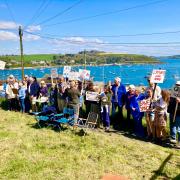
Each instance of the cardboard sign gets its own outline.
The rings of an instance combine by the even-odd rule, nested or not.
[[[99,101],[99,93],[95,92],[87,91],[86,94],[86,100],[91,101]]]
[[[51,78],[57,78],[58,76],[58,70],[56,68],[52,68],[54,69],[51,69]]]
[[[69,76],[70,71],[71,73],[71,66],[64,66],[63,73],[63,77],[68,78]]]
[[[178,96],[180,99],[180,86],[175,85],[172,89],[171,92],[171,97],[177,98]]]
[[[88,70],[83,69],[79,69],[80,79],[81,80],[89,80],[90,78],[90,71]]]
[[[69,72],[69,73],[68,77],[69,75],[68,79],[71,80],[79,80],[79,72]]]
[[[147,99],[140,101],[139,105],[140,107],[140,112],[147,112],[145,111],[149,110],[150,104],[150,99]]]
[[[0,69],[3,70],[4,70],[6,62],[2,61],[0,61]]]
[[[166,70],[153,70],[151,77],[150,82],[155,83],[163,83],[165,76]]]

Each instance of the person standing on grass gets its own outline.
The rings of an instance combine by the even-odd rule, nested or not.
[[[134,94],[130,99],[130,108],[131,112],[135,125],[134,131],[137,136],[143,137],[144,135],[144,129],[142,123],[142,119],[144,115],[144,113],[142,112],[140,112],[139,102],[145,98],[145,95],[138,90],[137,91],[136,89]]]
[[[32,110],[33,112],[37,111],[36,101],[38,96],[39,96],[39,93],[40,87],[37,81],[36,77],[30,77],[30,83],[28,91],[29,91],[30,99]]]
[[[126,94],[125,101],[125,105],[127,112],[127,123],[131,123],[130,122],[131,111],[132,113],[131,109],[132,110],[130,106],[131,98],[134,96],[135,92],[135,86],[133,85],[129,85],[128,90]]]
[[[6,95],[8,102],[8,110],[14,110],[16,111],[18,107],[16,100],[17,102],[17,94],[16,94],[12,91],[16,89],[18,90],[18,84],[15,80],[14,76],[12,75],[11,74],[8,78],[8,83],[6,87]]]
[[[155,90],[154,92],[155,84],[151,82],[151,76],[150,76],[147,78],[148,82],[148,86],[145,90],[145,92],[150,92],[151,98],[150,96],[150,101],[152,102],[156,102],[157,100],[161,98],[161,88],[157,85]],[[152,139],[152,137],[155,133],[154,120],[155,115],[154,111],[149,110],[146,114],[147,129],[148,133],[147,139]]]
[[[26,89],[25,85],[21,82],[19,82],[18,98],[19,99],[20,107],[21,112],[24,113],[25,111],[25,101],[26,93]]]
[[[75,123],[76,123],[79,117],[79,101],[80,95],[81,95],[79,90],[78,90],[76,86],[75,81],[71,81],[70,84],[70,88],[67,88],[65,91],[65,96],[67,97],[68,103],[68,108],[70,108],[74,110],[74,117]]]
[[[110,110],[111,102],[112,94],[111,90],[109,86],[105,85],[104,88],[104,93],[103,91],[100,95],[101,109],[101,115],[104,127],[105,127],[105,131],[108,132],[110,127]]]
[[[161,91],[161,95],[162,97],[160,99],[153,103],[153,105],[155,113],[154,125],[155,131],[152,131],[156,133],[157,134],[153,134],[154,139],[156,136],[157,140],[157,141],[161,141],[166,139],[166,133],[167,117],[167,109],[170,98],[170,95],[168,91],[164,90]]]
[[[121,82],[121,78],[117,77],[116,77],[114,81],[114,83],[111,88],[112,94],[112,100],[111,98],[112,106],[112,114],[115,114],[117,107],[118,109],[119,118],[122,120],[123,118],[123,107],[125,103],[126,88],[125,87]]]
[[[170,138],[171,136],[170,142],[174,144],[178,144],[177,145],[180,149],[180,97],[174,98],[175,97],[171,97],[170,100],[168,108],[168,112],[170,115]],[[173,122],[175,110],[176,104],[177,103],[178,103],[176,115],[175,119]],[[180,81],[177,81],[176,84],[176,86],[180,88]]]

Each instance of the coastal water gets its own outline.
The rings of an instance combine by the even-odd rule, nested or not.
[[[164,83],[159,85],[163,88],[171,88],[174,83],[178,80],[180,80],[180,60],[176,59],[161,59],[159,60],[164,63],[160,64],[142,64],[130,65],[132,64],[125,65],[121,65],[99,66],[87,66],[87,69],[91,71],[91,77],[94,77],[94,81],[105,81],[103,82],[113,81],[114,78],[118,76],[121,77],[123,83],[127,85],[129,84],[140,85],[147,85],[147,82],[146,77],[151,74],[152,70],[155,69],[164,69],[166,70],[166,74]],[[32,69],[25,69],[25,74],[35,76],[38,78],[42,78],[45,74],[50,74],[51,68],[34,68]],[[19,69],[9,69],[5,70],[0,70],[0,79],[6,79],[8,75],[13,74],[17,79],[21,79],[21,70]],[[73,71],[78,71],[78,69],[82,69],[84,67],[78,66],[72,68]],[[56,69],[58,69],[58,74],[62,74],[63,70],[63,66]]]

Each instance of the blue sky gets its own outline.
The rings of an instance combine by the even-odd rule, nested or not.
[[[75,53],[85,49],[89,50],[93,49],[111,52],[152,55],[167,55],[180,54],[180,33],[159,34],[146,36],[130,36],[108,37],[99,37],[102,36],[110,36],[127,35],[156,33],[180,31],[179,17],[180,17],[180,0],[167,0],[163,1],[153,0],[81,0],[32,0],[28,1],[20,0],[0,0],[0,54],[19,54],[18,27],[20,25],[25,28],[23,39],[24,49],[24,54],[49,53]],[[82,20],[83,17],[93,17],[91,16],[107,13],[108,14]],[[140,44],[143,43],[166,43],[168,42],[173,42],[173,44]],[[59,12],[60,15],[45,23],[41,23],[58,14]],[[108,13],[120,10],[124,10],[117,13]],[[35,21],[31,20],[34,15]],[[139,44],[132,44],[134,43],[141,43]]]

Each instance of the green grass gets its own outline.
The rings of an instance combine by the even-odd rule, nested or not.
[[[25,62],[35,61],[48,60],[46,61],[53,60],[53,55],[55,54],[33,54],[31,55],[24,55],[24,58]],[[18,61],[20,61],[20,56],[19,55],[17,56],[8,56],[12,59]]]
[[[150,179],[151,177],[159,179],[174,179],[180,172],[180,154],[178,150],[166,148],[142,141],[126,137],[126,136],[120,133],[106,133],[101,130],[89,131],[87,136],[80,136],[70,129],[65,131],[57,132],[49,128],[38,129],[35,125],[35,119],[31,116],[15,112],[8,112],[0,109],[1,118],[0,119],[0,150],[1,154],[0,163],[0,177],[3,179],[44,179],[81,180],[91,180],[100,179],[104,174],[108,173],[116,175],[123,175],[133,179]]]

